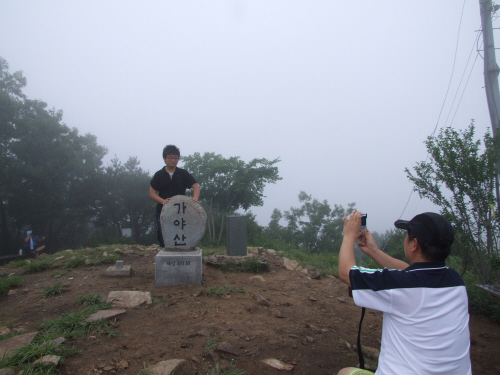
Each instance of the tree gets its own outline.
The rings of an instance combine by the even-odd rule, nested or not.
[[[140,162],[134,157],[130,157],[124,165],[115,157],[110,162],[103,172],[99,186],[101,187],[95,207],[95,224],[104,234],[110,227],[114,228],[114,233],[111,237],[121,236],[121,230],[124,228],[131,228],[133,237],[136,243],[145,243],[145,239],[154,229],[154,202],[144,193],[145,189],[149,184],[151,177],[148,172],[139,167]]]
[[[45,102],[27,99],[21,90],[27,82],[19,71],[10,75],[5,59],[0,59],[0,202],[2,252],[7,253],[16,248],[20,241],[22,231],[29,227],[39,233],[47,235],[47,244],[53,249],[66,245],[80,236],[88,227],[90,208],[95,198],[92,194],[93,190],[89,188],[99,172],[106,149],[96,144],[96,137],[89,134],[80,137],[76,129],[71,129],[62,122],[62,111],[48,110]]]
[[[341,205],[335,204],[333,211],[326,200],[321,202],[301,190],[298,197],[302,206],[298,208],[292,207],[284,213],[284,218],[288,223],[286,230],[287,241],[295,241],[296,245],[312,252],[330,251],[334,250],[339,251],[342,240],[343,222],[343,216],[346,211]],[[348,213],[354,209],[356,203],[349,203],[347,209]],[[273,216],[278,220],[279,216],[276,211]]]
[[[270,161],[264,158],[258,158],[246,163],[238,157],[225,158],[221,155],[213,153],[195,154],[183,157],[184,167],[193,175],[200,185],[202,203],[207,207],[208,233],[211,240],[215,239],[215,217],[220,217],[220,229],[218,242],[220,245],[224,223],[224,219],[228,213],[234,212],[240,209],[248,210],[251,206],[263,206],[263,192],[267,183],[274,183],[282,178],[278,176],[278,168],[274,165],[279,162],[279,158]]]
[[[496,200],[494,195],[495,177],[498,172],[495,166],[500,157],[500,136],[493,137],[487,132],[483,138],[483,149],[480,140],[474,140],[474,121],[469,126],[465,131],[456,131],[450,127],[440,130],[438,137],[429,136],[425,142],[431,161],[417,163],[414,176],[406,167],[407,176],[414,184],[414,191],[418,192],[421,198],[427,198],[441,208],[441,214],[448,218],[455,228],[456,248],[460,251],[464,264],[464,270],[470,260],[483,283],[489,283],[492,276],[492,259],[498,259],[499,253],[498,246],[500,217],[496,207]]]

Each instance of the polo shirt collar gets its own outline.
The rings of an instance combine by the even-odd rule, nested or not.
[[[424,269],[437,268],[441,268],[446,267],[445,262],[443,261],[439,261],[437,262],[418,262],[414,263],[405,269],[406,270]]]

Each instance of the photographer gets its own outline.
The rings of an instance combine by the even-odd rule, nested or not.
[[[354,302],[359,306],[383,311],[382,343],[376,374],[471,374],[468,302],[465,286],[459,274],[445,266],[445,260],[449,254],[454,235],[453,226],[443,217],[435,213],[424,213],[416,216],[410,221],[397,220],[395,226],[408,232],[403,244],[405,255],[411,265],[389,256],[378,248],[368,228],[361,232],[361,213],[353,210],[348,221],[346,212],[344,216],[344,236],[339,255],[339,276],[342,281],[352,288]],[[360,249],[384,269],[373,270],[357,267],[354,254],[354,246],[357,239]],[[352,368],[341,369],[338,375],[357,374],[372,374],[368,371]]]

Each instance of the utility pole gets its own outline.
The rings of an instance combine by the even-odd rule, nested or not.
[[[498,77],[500,69],[496,62],[495,50],[493,34],[492,19],[492,13],[498,9],[497,5],[494,7],[491,0],[479,0],[484,48],[484,75],[487,100],[492,128],[493,135],[494,137],[499,129],[500,113],[500,95]],[[495,186],[497,202],[497,208],[500,213],[499,176],[497,172],[495,179]],[[497,170],[500,171],[500,161],[496,163]]]

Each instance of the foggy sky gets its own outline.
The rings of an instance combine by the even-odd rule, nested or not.
[[[426,158],[425,140],[435,129],[450,125],[464,130],[474,118],[480,138],[490,125],[484,89],[483,60],[476,53],[474,42],[481,25],[478,0],[466,1],[459,35],[459,24],[464,2],[455,0],[426,0],[409,2],[397,0],[344,2],[331,0],[301,1],[290,0],[188,1],[108,1],[0,0],[0,55],[8,61],[11,73],[21,69],[29,82],[24,91],[30,99],[40,99],[64,113],[63,121],[81,133],[96,134],[98,143],[109,148],[105,163],[116,155],[123,163],[131,156],[137,156],[143,168],[152,174],[163,166],[162,149],[166,144],[176,144],[183,154],[214,152],[225,157],[239,156],[247,162],[254,158],[281,159],[278,167],[283,180],[265,189],[265,206],[252,209],[261,225],[268,225],[273,208],[284,210],[299,205],[297,196],[301,190],[330,205],[356,202],[359,209],[368,213],[368,228],[381,232],[391,228],[397,218],[409,219],[419,212],[437,209],[413,192],[404,212],[412,187],[403,170]],[[458,102],[474,61],[474,67],[459,106]],[[447,99],[442,109],[454,65],[454,71]],[[466,63],[473,48],[468,68]]]

